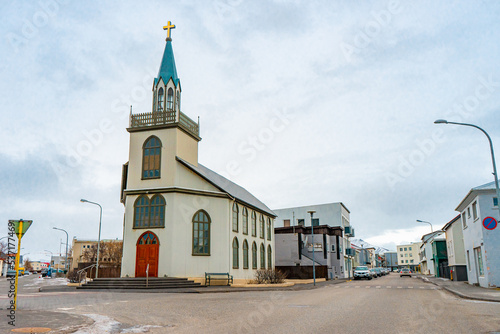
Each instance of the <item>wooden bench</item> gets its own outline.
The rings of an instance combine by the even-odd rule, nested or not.
[[[228,273],[209,273],[205,272],[205,285],[208,286],[210,285],[212,279],[213,280],[227,280],[227,284],[228,286],[233,283],[233,276]]]

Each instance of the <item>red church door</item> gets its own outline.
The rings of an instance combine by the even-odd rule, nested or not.
[[[157,236],[153,232],[148,231],[141,235],[137,241],[136,252],[136,264],[135,277],[146,277],[146,270],[149,263],[148,276],[151,277],[158,277],[158,266],[159,244]]]

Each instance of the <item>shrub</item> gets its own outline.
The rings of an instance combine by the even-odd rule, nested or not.
[[[265,270],[263,269],[261,270],[257,270],[255,274],[255,283],[258,284],[276,284],[283,283],[286,278],[286,274],[285,274],[279,270],[275,270],[269,269]]]

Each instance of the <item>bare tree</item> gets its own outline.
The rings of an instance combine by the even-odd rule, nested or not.
[[[31,260],[30,262],[29,258],[26,258],[24,262],[24,267],[25,271],[32,271],[33,269],[32,265],[31,264]]]

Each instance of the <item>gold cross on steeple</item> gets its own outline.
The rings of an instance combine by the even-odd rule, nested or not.
[[[163,29],[166,30],[167,30],[167,40],[171,40],[171,35],[170,37],[171,32],[171,29],[175,29],[175,25],[171,24],[171,20],[170,22],[169,20],[167,26],[164,26]]]

